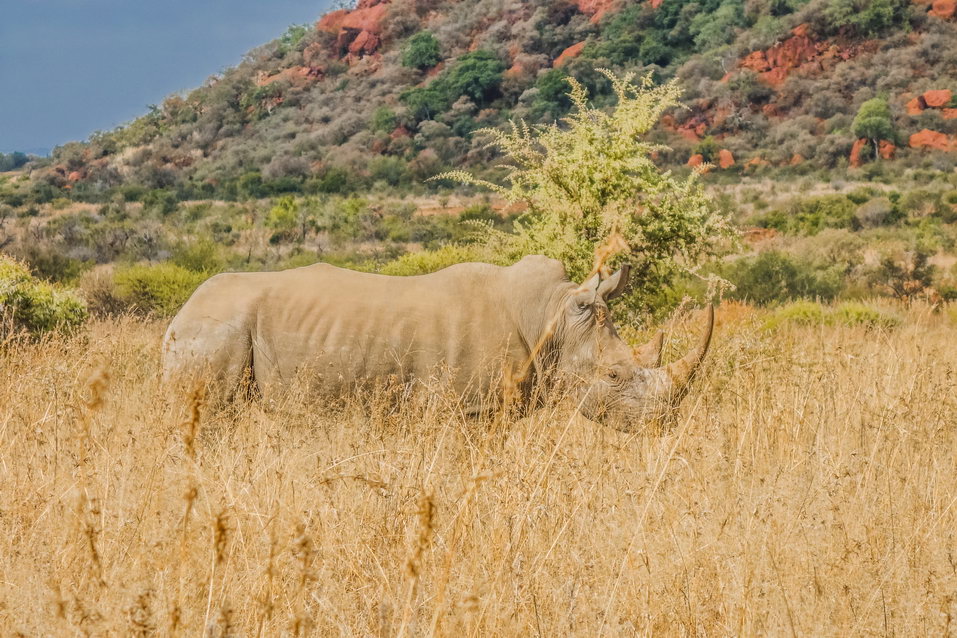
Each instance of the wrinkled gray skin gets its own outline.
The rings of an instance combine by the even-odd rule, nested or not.
[[[504,377],[517,376],[518,399],[530,406],[538,389],[557,388],[577,401],[584,416],[622,430],[632,430],[666,415],[677,403],[707,348],[710,326],[702,345],[683,359],[664,368],[646,367],[660,358],[661,338],[634,351],[618,337],[606,303],[623,292],[628,280],[627,267],[602,282],[597,275],[581,285],[569,281],[561,262],[540,256],[530,256],[507,268],[477,263],[459,264],[425,276],[395,277],[350,271],[323,264],[279,272],[220,274],[206,281],[190,298],[168,328],[163,345],[164,378],[170,382],[208,385],[225,397],[234,394],[248,374],[265,399],[301,380],[319,395],[338,396],[362,386],[385,382],[447,384],[460,396],[469,412],[480,412],[500,403]]]

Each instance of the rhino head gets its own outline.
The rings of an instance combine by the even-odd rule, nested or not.
[[[646,425],[662,421],[672,413],[686,392],[688,385],[706,354],[710,342],[714,319],[713,307],[709,306],[706,328],[700,343],[681,359],[661,368],[660,359],[663,333],[642,347],[632,349],[620,338],[612,321],[607,303],[622,293],[628,283],[629,267],[624,267],[603,281],[597,274],[580,286],[571,285],[561,298],[555,334],[559,347],[557,369],[562,378],[569,383],[585,417],[623,431],[635,431]]]

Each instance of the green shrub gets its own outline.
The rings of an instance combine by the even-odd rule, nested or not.
[[[824,21],[822,31],[827,35],[845,31],[853,31],[857,36],[874,37],[893,27],[907,23],[907,13],[910,6],[909,0],[828,0],[823,3],[822,17]]]
[[[409,253],[384,265],[379,271],[383,274],[390,275],[405,276],[427,274],[458,263],[473,261],[488,261],[488,255],[478,246],[450,244],[433,251],[424,251]]]
[[[564,70],[559,68],[545,71],[539,75],[535,86],[538,90],[533,106],[540,116],[552,119],[567,111],[571,104],[568,94],[569,85],[567,80],[568,75]]]
[[[192,271],[171,263],[155,265],[134,265],[117,269],[114,276],[117,297],[131,310],[145,314],[154,314],[160,316],[171,316],[176,313],[198,286],[209,276],[205,273]]]
[[[775,210],[755,219],[755,223],[759,226],[776,229],[785,232],[813,235],[826,228],[847,228],[856,229],[858,225],[855,215],[857,207],[852,200],[843,195],[824,195],[796,200],[785,208]]]
[[[370,123],[370,129],[375,132],[391,133],[396,128],[398,121],[397,115],[393,110],[386,106],[381,106],[374,111]]]
[[[813,325],[823,325],[827,323],[829,318],[824,306],[817,302],[804,300],[788,304],[776,310],[765,322],[765,328],[774,329],[786,324]]]
[[[900,325],[902,321],[897,317],[861,303],[857,302],[845,302],[834,308],[833,317],[835,322],[848,326],[860,326],[871,328],[891,329]]]
[[[429,119],[447,110],[459,97],[466,96],[480,106],[486,104],[499,95],[499,90],[505,65],[494,53],[484,50],[476,50],[460,57],[438,77],[427,86],[409,89],[400,94],[400,99],[407,105],[414,116],[420,120]]]
[[[144,210],[155,213],[162,217],[166,217],[175,212],[178,206],[178,201],[175,193],[165,190],[158,189],[147,192],[143,199]]]
[[[194,272],[214,273],[222,270],[225,264],[220,244],[207,237],[201,237],[191,241],[181,241],[173,247],[170,260],[176,265]]]
[[[409,38],[402,51],[402,66],[423,70],[428,69],[436,65],[441,60],[440,43],[430,31],[422,31]]]
[[[311,31],[310,25],[305,24],[299,25],[294,24],[290,26],[284,34],[278,39],[276,52],[279,57],[284,57],[290,52],[299,48],[301,43]]]
[[[818,302],[804,300],[788,304],[777,309],[768,317],[764,324],[767,329],[774,329],[789,324],[806,325],[841,325],[851,327],[863,327],[869,329],[893,329],[901,324],[901,320],[897,317],[860,302],[845,302],[833,308],[829,308]]]
[[[8,257],[0,255],[0,327],[17,331],[22,330],[34,335],[53,330],[67,330],[76,328],[84,323],[88,315],[86,303],[76,291],[64,288],[36,279],[24,265]]]
[[[901,216],[901,211],[890,199],[883,197],[877,197],[860,205],[855,212],[855,224],[862,228],[874,227],[891,224],[900,220]]]
[[[820,268],[815,264],[775,250],[768,250],[753,258],[740,259],[727,265],[721,270],[721,274],[737,286],[730,297],[761,305],[801,298],[831,300],[840,292],[843,284],[841,274],[836,268]]]
[[[720,148],[714,137],[709,135],[703,139],[694,147],[693,152],[696,154],[700,154],[705,162],[714,163],[717,161]]]

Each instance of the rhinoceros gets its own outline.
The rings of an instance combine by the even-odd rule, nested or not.
[[[217,274],[200,286],[172,321],[163,340],[164,377],[214,385],[227,393],[237,390],[248,376],[263,397],[273,396],[296,380],[305,380],[312,391],[334,396],[374,383],[443,382],[459,395],[467,412],[485,411],[506,393],[528,408],[544,385],[573,397],[583,416],[628,432],[665,415],[675,407],[710,346],[714,310],[709,307],[706,329],[698,346],[679,360],[660,368],[661,335],[641,348],[632,349],[618,335],[606,305],[625,290],[630,272],[626,266],[605,279],[596,274],[580,285],[569,280],[562,262],[542,256],[529,256],[508,267],[464,262],[427,275],[399,277],[357,272],[321,264],[277,272]]]

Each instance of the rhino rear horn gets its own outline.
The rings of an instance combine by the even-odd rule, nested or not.
[[[656,368],[661,365],[661,361],[664,339],[664,332],[660,330],[653,339],[646,343],[634,348],[634,357],[636,362],[640,367],[647,368]]]
[[[681,359],[668,365],[665,369],[673,384],[673,390],[676,397],[681,397],[703,360],[708,350],[713,332],[714,320],[714,305],[709,305],[707,312],[707,325],[699,345],[693,349]]]

